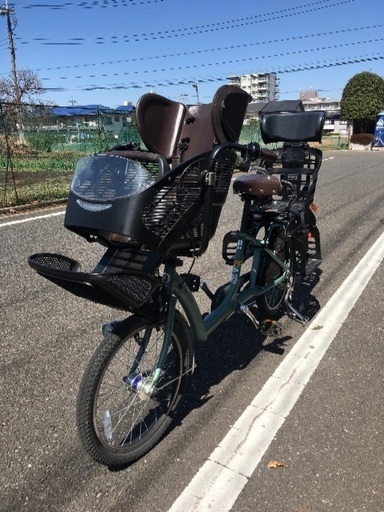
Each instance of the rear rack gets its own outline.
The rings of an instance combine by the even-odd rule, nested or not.
[[[287,143],[281,148],[277,149],[278,159],[268,166],[268,173],[279,177],[282,184],[281,193],[273,197],[273,202],[267,206],[261,203],[256,205],[252,211],[255,222],[260,222],[260,213],[265,213],[266,208],[273,215],[283,215],[288,204],[291,203],[290,210],[290,216],[307,229],[307,240],[297,239],[293,233],[292,242],[296,256],[295,265],[295,272],[309,276],[320,264],[322,259],[321,254],[320,234],[316,224],[316,219],[312,209],[318,176],[322,158],[322,151],[316,148],[309,147],[307,143]]]

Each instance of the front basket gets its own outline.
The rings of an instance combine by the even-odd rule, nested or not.
[[[68,199],[65,222],[67,228],[88,239],[103,239],[108,246],[113,246],[113,239],[118,239],[121,246],[134,240],[165,257],[170,255],[189,256],[200,255],[200,250],[205,233],[210,240],[215,232],[222,207],[225,202],[236,160],[236,154],[232,151],[226,151],[213,161],[210,152],[199,155],[177,166],[164,176],[140,192],[126,196],[117,194],[115,185],[117,181],[115,169],[105,166],[100,169],[81,185],[81,192],[71,189]],[[212,205],[210,219],[206,218],[207,189],[205,177],[208,170],[214,170],[216,177],[211,204]],[[103,200],[96,200],[95,189],[97,194]]]

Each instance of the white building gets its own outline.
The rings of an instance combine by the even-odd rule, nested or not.
[[[278,100],[279,92],[279,79],[275,73],[260,73],[256,74],[252,74],[237,76],[233,76],[227,77],[231,84],[238,85],[252,96],[253,102],[265,103]]]
[[[340,116],[340,101],[324,97],[319,97],[317,90],[311,90],[307,91],[300,91],[300,100],[302,101],[305,111],[322,110],[327,112],[324,127],[324,133],[337,133],[344,136],[348,136],[349,126],[348,121],[341,121]]]

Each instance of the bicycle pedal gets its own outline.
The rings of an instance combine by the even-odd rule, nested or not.
[[[261,334],[268,337],[272,337],[276,338],[282,335],[282,328],[281,326],[277,321],[269,319],[267,319],[262,322],[260,326],[260,330]]]
[[[230,265],[233,265],[235,257],[237,246],[238,238],[235,233],[229,232],[223,237],[222,248],[222,256],[226,263]]]

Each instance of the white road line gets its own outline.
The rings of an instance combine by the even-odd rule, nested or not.
[[[225,512],[230,510],[301,394],[345,320],[384,257],[384,232],[316,317],[277,369],[198,472],[183,492],[170,508],[169,512]]]
[[[26,218],[24,219],[15,220],[3,223],[0,222],[0,228],[7,226],[20,224],[37,220],[64,215],[65,211],[61,211],[59,212],[55,212],[38,216]]]

